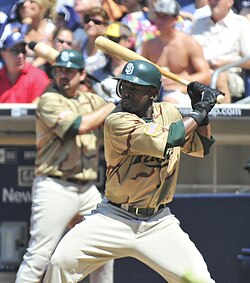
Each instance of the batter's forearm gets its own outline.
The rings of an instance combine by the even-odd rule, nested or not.
[[[199,126],[198,128],[197,122],[191,117],[186,117],[184,118],[183,119],[183,125],[184,123],[186,137],[190,136],[195,131],[199,133],[200,135],[209,139],[211,138],[211,129],[210,124],[209,124],[205,126]]]

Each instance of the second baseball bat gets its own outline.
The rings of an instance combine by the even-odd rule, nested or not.
[[[120,44],[114,42],[103,36],[100,36],[96,38],[95,42],[95,46],[105,52],[111,55],[122,59],[127,62],[131,60],[142,60],[147,61],[151,63],[157,67],[162,74],[162,75],[182,84],[186,86],[189,84],[189,81],[180,77],[179,76],[172,73],[161,67],[160,67],[144,57],[129,49],[120,45]],[[224,95],[218,95],[217,98],[217,103],[222,103],[224,99]]]

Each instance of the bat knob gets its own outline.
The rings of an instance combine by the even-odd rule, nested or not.
[[[34,50],[34,49],[37,44],[37,42],[33,41],[32,41],[28,43],[28,47],[32,50]]]
[[[219,94],[216,99],[217,99],[217,103],[219,104],[223,103],[224,99],[224,95],[220,94]]]

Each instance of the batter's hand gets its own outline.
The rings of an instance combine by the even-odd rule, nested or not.
[[[198,82],[192,82],[188,84],[187,89],[188,94],[191,100],[192,109],[194,105],[200,101],[201,101],[202,96],[202,92],[207,88],[208,88],[208,86]]]
[[[217,96],[220,94],[225,95],[220,91],[196,82],[193,82],[188,85],[191,90],[193,91],[192,94],[198,94],[199,99],[200,100],[195,103],[193,103],[192,108],[193,106],[193,111],[188,115],[191,117],[197,122],[198,126],[207,125],[203,123],[208,121],[208,117],[207,116],[208,114],[215,105],[217,101]]]

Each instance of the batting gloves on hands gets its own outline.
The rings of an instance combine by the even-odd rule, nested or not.
[[[223,94],[222,92],[216,89],[211,88],[205,85],[198,82],[192,82],[188,84],[187,89],[188,93],[190,97],[193,110],[188,116],[192,117],[196,122],[197,122],[198,126],[203,126],[208,124],[209,123],[208,114],[215,105],[217,100],[216,99],[219,94]]]

